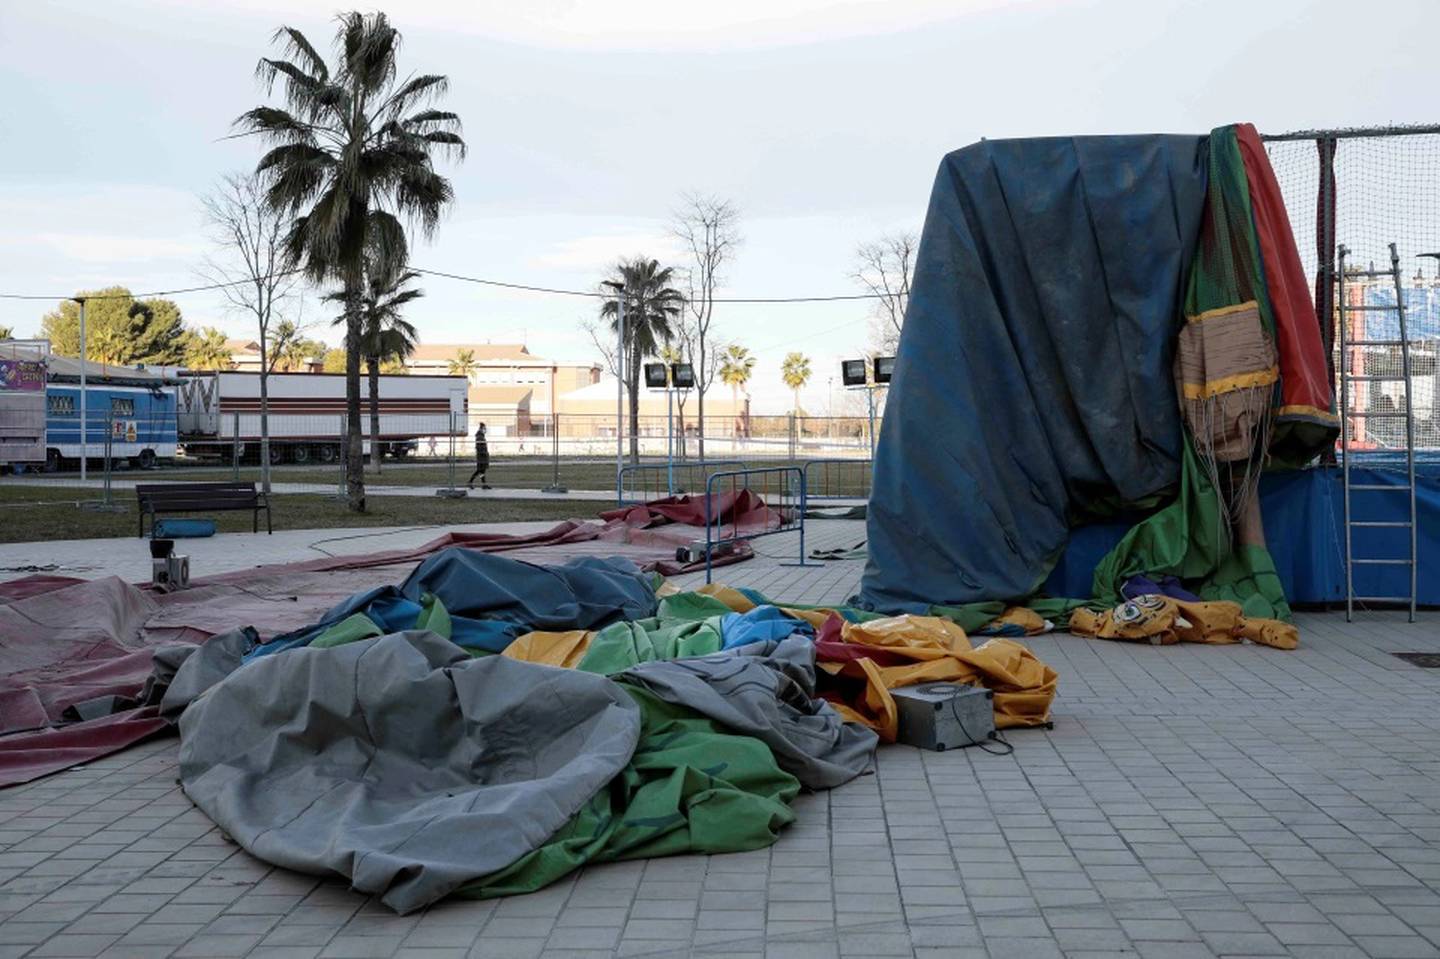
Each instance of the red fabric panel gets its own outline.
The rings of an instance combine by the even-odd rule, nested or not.
[[[1310,407],[1327,412],[1332,409],[1332,389],[1327,373],[1327,363],[1309,287],[1291,229],[1281,193],[1259,135],[1252,124],[1237,124],[1236,136],[1246,172],[1256,230],[1277,331],[1280,373],[1282,380],[1282,406]]]
[[[0,738],[0,788],[30,781],[119,751],[170,729],[170,724],[157,716],[154,706],[115,714],[87,722]]]
[[[0,605],[70,586],[85,580],[70,577],[36,574],[0,583]]]

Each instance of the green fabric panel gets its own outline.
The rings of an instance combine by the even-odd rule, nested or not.
[[[383,635],[379,626],[363,613],[355,613],[328,628],[308,645],[312,648],[327,648],[339,646],[353,642]]]
[[[1244,545],[1229,554],[1221,563],[1213,575],[1200,587],[1199,594],[1204,600],[1226,600],[1239,603],[1247,617],[1290,620],[1292,613],[1284,594],[1271,554],[1263,547]]]
[[[733,611],[730,607],[715,597],[692,591],[677,594],[663,598],[659,601],[656,618],[660,620],[682,620],[686,621],[701,620],[725,615]]]
[[[666,622],[656,618],[615,623],[602,630],[593,637],[585,654],[577,665],[578,669],[611,676],[640,663],[659,660],[667,660],[713,654],[722,648],[720,616],[687,622]]]
[[[1008,605],[1001,601],[985,601],[954,606],[932,605],[929,609],[928,614],[953,621],[968,633],[975,632],[1002,614]]]
[[[447,639],[452,637],[452,625],[450,616],[442,601],[434,594],[424,593],[421,599],[422,610],[417,619],[415,625],[415,629],[428,629]]]
[[[621,685],[643,710],[641,736],[630,765],[545,844],[499,872],[461,888],[456,894],[473,898],[490,898],[536,891],[588,863],[688,853],[716,853],[746,851],[768,846],[795,817],[788,804],[799,792],[798,780],[778,768],[768,747],[755,738],[724,733],[716,724],[686,709],[661,701],[637,687]]]

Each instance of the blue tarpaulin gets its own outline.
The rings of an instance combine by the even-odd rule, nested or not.
[[[859,602],[882,611],[922,611],[930,605],[1026,597],[1039,587],[1064,548],[1078,514],[1156,496],[1177,483],[1182,435],[1172,370],[1174,332],[1206,192],[1204,137],[1151,135],[987,141],[954,152],[943,160],[931,196],[876,459],[868,516],[868,559]]]
[[[1268,546],[1286,595],[1292,604],[1342,603],[1345,598],[1343,499],[1340,472],[1336,467],[1272,473],[1262,477],[1261,499]],[[1045,592],[1053,597],[1089,596],[1095,564],[1115,545],[1130,527],[1127,521],[1083,525],[1073,530],[1069,545],[1044,586]],[[1417,541],[1420,572],[1440,568],[1440,462],[1417,464]],[[1355,530],[1354,556],[1372,558],[1405,558],[1409,556],[1408,529],[1361,526]],[[1409,596],[1409,567],[1359,565],[1355,567],[1356,594],[1370,596]],[[1407,521],[1409,504],[1403,492],[1356,491],[1351,494],[1356,519],[1364,521]],[[1389,468],[1353,468],[1352,483],[1404,486],[1405,474],[1393,465]],[[1440,605],[1440,576],[1418,577],[1418,602],[1427,605]]]

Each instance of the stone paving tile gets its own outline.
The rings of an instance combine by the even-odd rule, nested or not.
[[[797,820],[773,847],[748,853],[601,865],[532,895],[488,902],[454,901],[402,918],[338,883],[276,869],[238,850],[177,790],[175,740],[159,740],[65,773],[0,793],[0,959],[189,959],[206,956],[263,959],[477,959],[550,956],[1003,957],[1098,957],[1304,956],[1436,957],[1440,948],[1440,673],[1414,669],[1388,655],[1393,650],[1440,651],[1440,616],[1429,612],[1413,627],[1394,615],[1367,613],[1349,625],[1333,614],[1300,614],[1302,649],[1290,654],[1246,646],[1160,648],[1091,642],[1059,633],[1027,641],[1061,676],[1053,730],[1009,730],[1013,757],[884,748],[875,775],[795,801]],[[796,602],[839,603],[856,591],[861,564],[847,560],[804,571],[764,558],[724,570],[725,581]],[[826,521],[806,532],[817,548],[853,544],[858,525]],[[786,555],[786,537],[775,537],[765,552]]]

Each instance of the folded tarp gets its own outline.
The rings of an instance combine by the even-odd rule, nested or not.
[[[460,645],[480,652],[500,652],[518,636],[533,630],[597,629],[622,620],[639,619],[653,614],[657,605],[650,577],[628,560],[583,557],[558,566],[541,566],[494,554],[453,547],[427,558],[400,585],[380,587],[353,596],[328,611],[318,622],[258,647],[250,657],[264,657],[309,644],[342,622],[353,620],[364,636],[425,627],[426,601],[430,596],[439,601],[448,620],[445,636]]]
[[[1028,597],[1036,590],[1065,545],[1073,517],[1121,502],[1143,502],[1176,484],[1182,436],[1171,363],[1183,281],[1192,257],[1206,191],[1203,136],[1115,136],[983,141],[944,158],[932,192],[876,457],[867,527],[869,555],[862,586],[862,605],[886,611],[925,612],[930,605]]]
[[[618,685],[599,675],[527,664],[501,657],[476,658],[430,632],[408,632],[329,649],[300,649],[248,663],[199,697],[181,716],[180,774],[186,794],[221,828],[256,857],[300,872],[340,875],[400,913],[415,910],[512,863],[542,846],[628,765],[640,736],[640,708]]]

